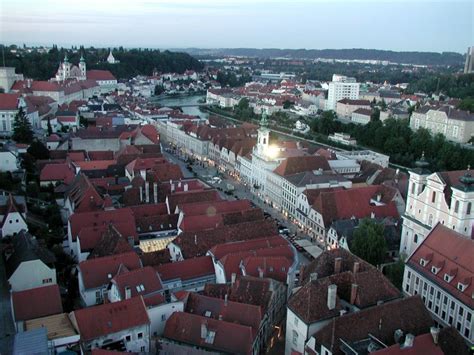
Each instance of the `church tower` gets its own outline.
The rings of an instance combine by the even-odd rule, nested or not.
[[[70,64],[67,55],[67,54],[66,52],[63,64],[63,76],[62,80],[65,80],[69,78],[70,77],[71,63]]]
[[[257,146],[257,150],[259,154],[259,155],[263,156],[268,150],[269,144],[269,137],[270,131],[267,126],[268,126],[267,116],[266,111],[262,111],[262,116],[260,122],[260,128],[258,129]]]
[[[86,63],[84,58],[82,54],[80,60],[79,64],[79,68],[81,72],[81,80],[86,80],[87,78],[86,67]]]

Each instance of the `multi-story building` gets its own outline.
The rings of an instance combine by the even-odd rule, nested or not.
[[[409,257],[422,242],[436,224],[440,223],[470,239],[474,222],[474,212],[472,208],[474,200],[474,190],[472,184],[472,178],[468,171],[455,171],[432,173],[426,170],[426,164],[425,160],[419,160],[417,169],[410,171],[409,183],[405,213],[402,215],[403,221],[402,236],[400,248],[400,253]]]
[[[351,120],[352,122],[364,125],[369,123],[371,119],[372,111],[371,109],[361,107],[352,112]]]
[[[370,102],[367,100],[352,99],[348,98],[344,98],[336,102],[336,113],[339,118],[351,119],[352,114],[357,110],[361,109],[370,110]]]
[[[15,81],[19,80],[23,80],[23,74],[16,74],[15,72],[15,68],[13,67],[1,67],[0,70],[0,88],[3,88],[4,92],[7,93],[9,92]]]
[[[407,261],[404,273],[403,290],[407,295],[420,295],[427,308],[437,324],[442,327],[454,327],[472,347],[474,343],[474,300],[473,296],[474,288],[472,281],[474,277],[474,241],[453,230],[448,226],[438,223],[435,227],[421,243]]]
[[[329,84],[328,93],[328,98],[326,102],[326,110],[336,110],[336,103],[340,100],[346,98],[354,100],[359,100],[359,92],[360,84],[356,82],[356,78],[334,74],[332,80]]]
[[[459,143],[464,143],[469,142],[474,135],[474,114],[472,114],[467,111],[459,110],[449,105],[445,105],[437,107],[427,105],[412,113],[410,120],[410,128],[413,130],[417,130],[420,128],[424,128],[428,130],[434,135],[439,133],[443,134],[446,138],[448,140]]]

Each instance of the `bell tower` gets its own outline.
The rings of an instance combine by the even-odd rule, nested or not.
[[[82,54],[80,60],[79,64],[79,68],[81,72],[81,80],[86,80],[87,76],[86,71],[86,63],[84,58]]]
[[[261,155],[265,154],[268,150],[269,144],[269,137],[270,131],[268,128],[268,123],[266,111],[262,111],[262,116],[260,122],[260,128],[258,129],[257,146],[258,153]]]

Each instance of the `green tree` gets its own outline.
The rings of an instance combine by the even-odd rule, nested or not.
[[[392,283],[394,285],[399,289],[402,290],[402,287],[404,272],[405,263],[403,259],[399,259],[398,261],[393,264],[387,265],[384,270],[384,272],[387,277]]]
[[[375,107],[372,112],[371,117],[371,121],[379,121],[380,119],[380,109],[376,107]]]
[[[354,238],[350,248],[353,253],[370,263],[374,265],[379,265],[385,261],[387,250],[387,245],[384,236],[384,229],[383,225],[370,219],[365,219],[360,222],[358,227],[354,232]]]
[[[283,109],[289,109],[294,103],[288,100],[285,100],[283,103]]]
[[[45,145],[41,142],[39,140],[35,140],[29,147],[26,151],[37,160],[42,160],[49,159],[49,151]]]
[[[33,132],[29,121],[22,107],[21,106],[14,119],[13,126],[13,132],[12,139],[18,143],[30,143],[33,138]]]
[[[458,106],[459,109],[469,111],[473,113],[474,113],[474,97],[467,97],[463,99]]]

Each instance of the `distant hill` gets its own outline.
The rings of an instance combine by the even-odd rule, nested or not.
[[[456,65],[463,64],[464,60],[464,55],[453,52],[444,52],[440,53],[432,52],[399,52],[386,50],[364,49],[324,49],[320,50],[314,49],[278,49],[270,48],[266,49],[244,48],[224,48],[210,49],[189,48],[181,50],[194,55],[217,56],[242,56],[262,58],[279,58],[281,57],[295,59],[314,59],[318,58],[333,59],[341,59],[352,60],[356,59],[363,60],[381,60],[399,63],[426,65]]]

